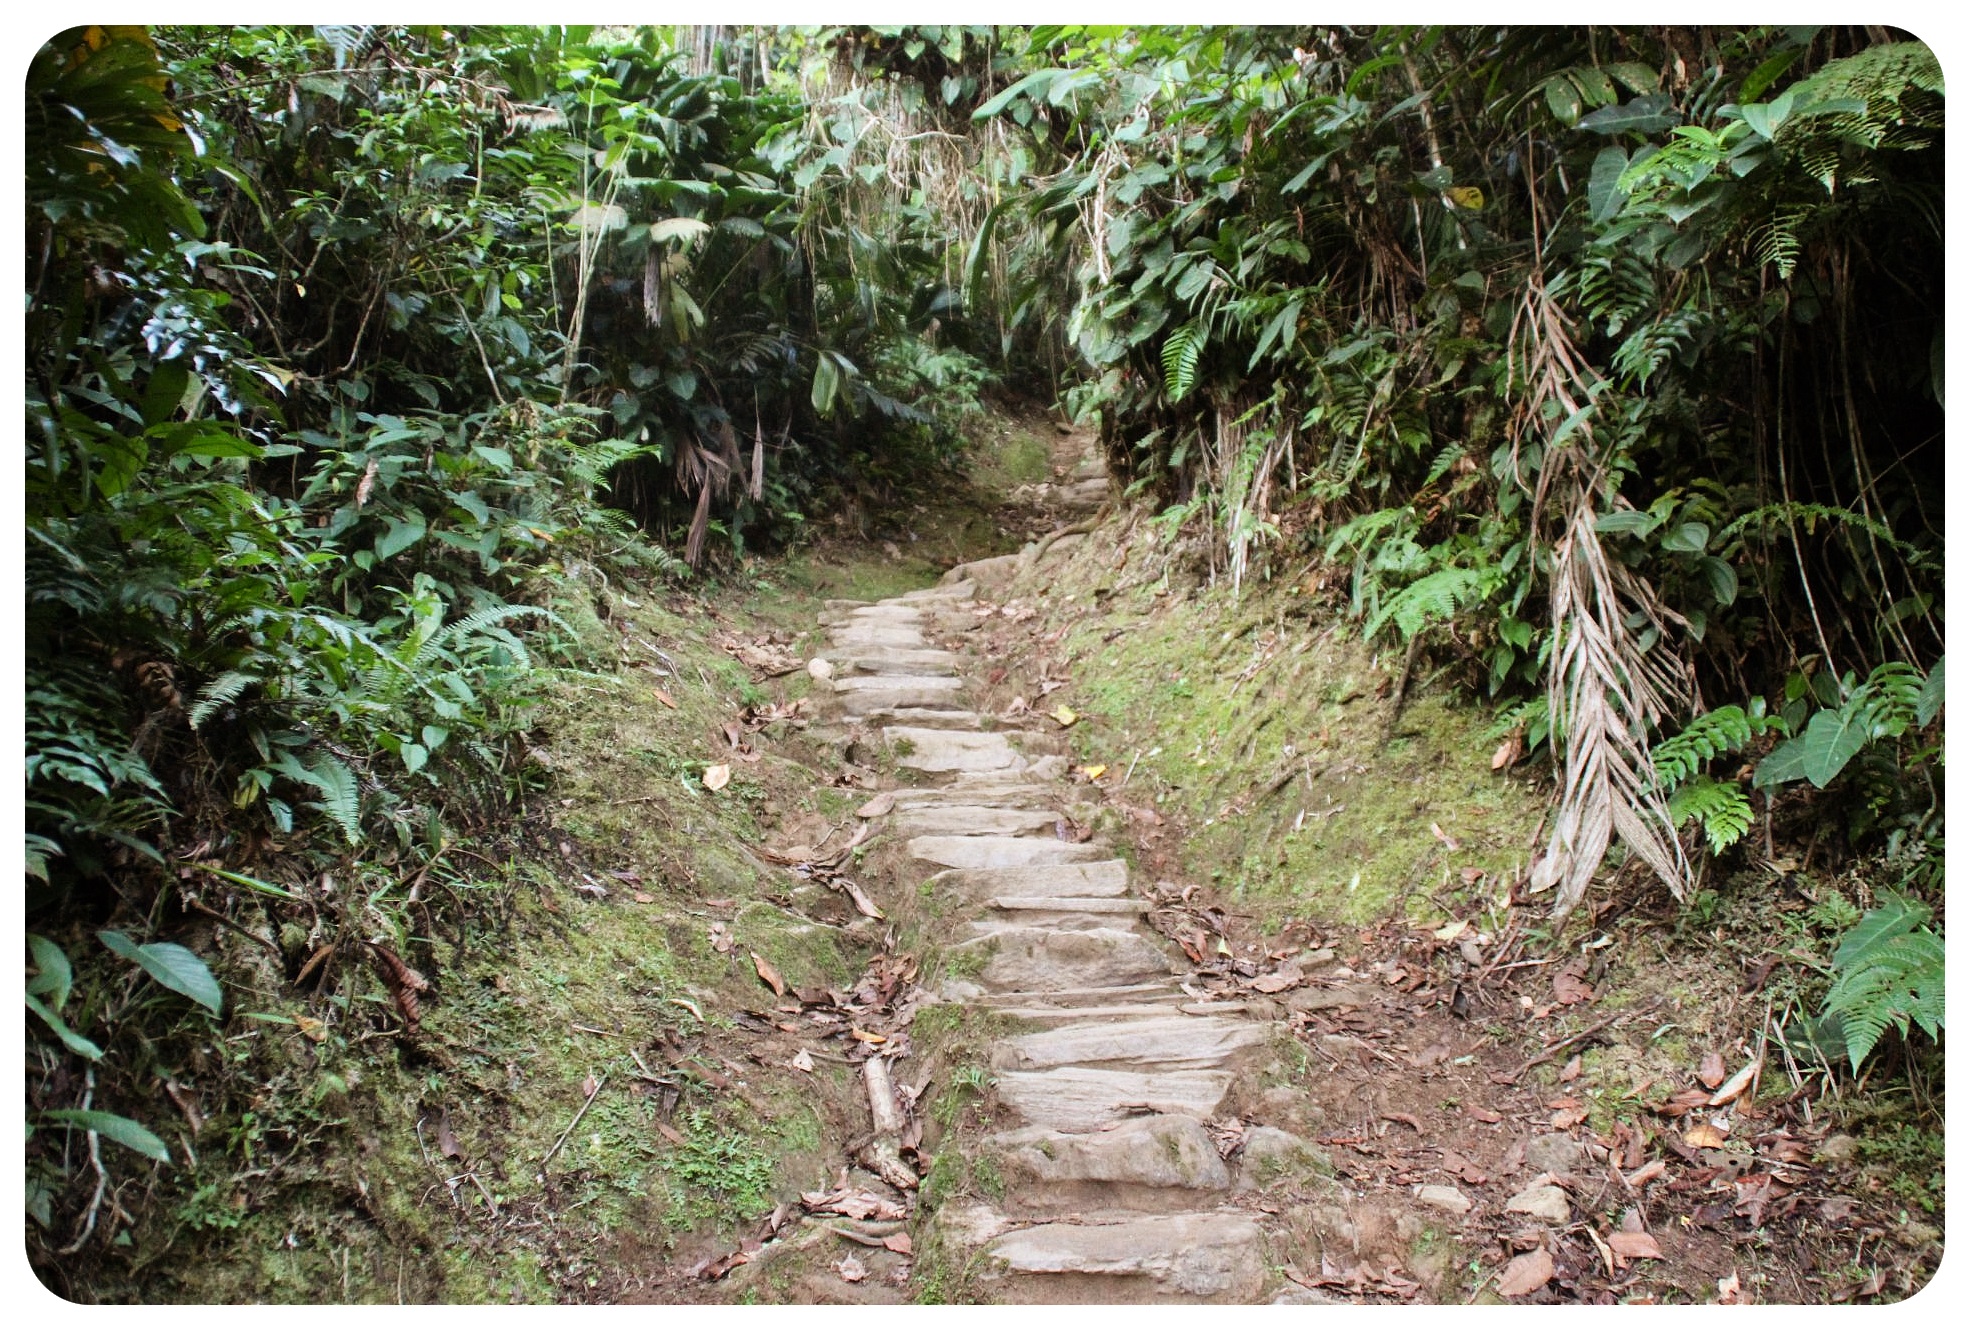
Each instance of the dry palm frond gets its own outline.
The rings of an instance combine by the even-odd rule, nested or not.
[[[1553,560],[1552,611],[1557,644],[1548,675],[1549,706],[1565,736],[1564,785],[1552,837],[1530,880],[1534,890],[1557,888],[1554,917],[1562,917],[1578,904],[1615,833],[1681,898],[1690,868],[1653,775],[1648,746],[1648,730],[1685,701],[1686,681],[1666,665],[1661,647],[1645,650],[1627,627],[1628,614],[1638,610],[1661,634],[1666,614],[1646,584],[1606,558],[1596,531],[1591,488],[1581,486]]]

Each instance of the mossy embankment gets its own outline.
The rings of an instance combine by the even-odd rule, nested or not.
[[[1127,817],[1162,861],[1146,865],[1156,876],[1207,879],[1228,908],[1252,915],[1269,932],[1291,917],[1360,924],[1394,913],[1443,914],[1429,897],[1476,879],[1506,884],[1524,867],[1546,792],[1543,772],[1491,769],[1490,715],[1421,670],[1404,685],[1404,654],[1362,642],[1333,599],[1308,592],[1317,578],[1211,585],[1152,524],[1111,522],[994,592],[1006,605],[984,648],[1003,671],[990,702],[1076,713],[1068,732],[1077,765],[1101,770],[1092,783],[1118,819]]]

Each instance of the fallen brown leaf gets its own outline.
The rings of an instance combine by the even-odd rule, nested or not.
[[[1543,1288],[1553,1277],[1554,1265],[1551,1257],[1542,1247],[1514,1258],[1498,1273],[1497,1292],[1504,1297],[1522,1297]]]
[[[1703,1054],[1697,1079],[1707,1088],[1714,1091],[1724,1080],[1726,1073],[1725,1064],[1720,1054],[1713,1050]]]
[[[725,787],[731,779],[731,767],[722,763],[708,766],[703,775],[703,784],[708,790],[716,791]]]
[[[678,705],[674,699],[666,690],[659,688],[653,688],[653,692],[657,700],[669,709],[676,710]]]
[[[889,1250],[904,1255],[911,1255],[913,1251],[912,1241],[908,1233],[899,1231],[885,1237],[882,1245]]]
[[[1683,1137],[1685,1144],[1694,1149],[1719,1148],[1725,1144],[1726,1135],[1713,1124],[1706,1122],[1699,1122],[1684,1132]]]
[[[1618,1231],[1608,1235],[1604,1240],[1606,1246],[1618,1255],[1628,1259],[1663,1259],[1659,1245],[1653,1236],[1644,1232],[1628,1232]]]
[[[1761,1070],[1762,1064],[1761,1060],[1753,1060],[1722,1085],[1707,1101],[1708,1107],[1717,1107],[1728,1103],[1745,1093]]]
[[[750,953],[758,977],[768,985],[777,996],[784,996],[788,989],[785,981],[774,966],[757,952]]]
[[[655,1125],[659,1133],[667,1140],[676,1145],[681,1146],[687,1144],[687,1139],[683,1133],[666,1123],[659,1122]]]
[[[843,1282],[858,1283],[867,1277],[867,1268],[855,1257],[851,1255],[841,1259],[836,1268]]]

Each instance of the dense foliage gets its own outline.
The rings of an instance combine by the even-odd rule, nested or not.
[[[1718,768],[1755,736],[1776,732],[1820,751],[1837,728],[1839,761],[1763,764],[1755,786],[1824,786],[1855,757],[1855,843],[1890,842],[1930,882],[1940,870],[1940,776],[1929,721],[1848,724],[1889,675],[1940,697],[1942,642],[1942,80],[1928,48],[1884,31],[1801,29],[1038,29],[1029,33],[1017,77],[977,112],[1019,121],[1044,172],[1029,204],[1035,217],[1076,222],[1085,238],[1069,332],[1088,372],[1069,397],[1101,419],[1116,460],[1205,538],[1204,555],[1232,581],[1315,554],[1352,564],[1351,600],[1366,629],[1448,656],[1474,686],[1502,700],[1511,757],[1557,736],[1564,798],[1535,882],[1571,910],[1616,834],[1680,895],[1695,873],[1680,825],[1696,822],[1719,851],[1745,834],[1755,816],[1745,781]],[[1684,756],[1721,714],[1707,700],[1727,700],[1742,733],[1681,766],[1650,755],[1659,739]]]
[[[1361,631],[1446,666],[1500,707],[1500,765],[1548,747],[1561,773],[1553,834],[1532,881],[1564,913],[1580,902],[1615,837],[1678,894],[1746,837],[1828,819],[1900,889],[1836,957],[1834,1046],[1857,1064],[1887,1027],[1941,1027],[1941,942],[1927,929],[1942,870],[1943,78],[1922,44],[1882,29],[920,27],[778,31],[545,28],[76,28],[44,44],[29,69],[26,108],[26,733],[31,1113],[29,1204],[49,1253],[103,1202],[102,1138],[159,1159],[171,1153],[112,1089],[118,1069],[148,1075],[167,1033],[218,1019],[226,998],[200,958],[160,937],[189,913],[260,913],[288,978],[336,953],[416,977],[407,899],[462,835],[496,824],[531,779],[523,736],[546,663],[581,664],[555,588],[619,576],[680,576],[825,515],[860,514],[951,461],[961,423],[993,379],[1057,394],[1102,429],[1114,464],[1229,584],[1340,566]]]

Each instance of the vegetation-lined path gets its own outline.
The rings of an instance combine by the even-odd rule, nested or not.
[[[938,587],[871,604],[830,600],[828,662],[843,723],[873,730],[901,768],[920,779],[881,797],[881,820],[907,841],[907,855],[930,876],[924,889],[947,899],[973,935],[952,949],[967,977],[946,980],[938,997],[992,1008],[1030,1031],[1000,1040],[990,1049],[998,1096],[1017,1125],[984,1141],[1003,1160],[1004,1204],[949,1204],[936,1219],[959,1261],[982,1254],[978,1278],[1003,1302],[1253,1301],[1270,1287],[1256,1216],[1229,1203],[1246,1172],[1306,1147],[1278,1130],[1233,1133],[1243,1158],[1228,1167],[1206,1123],[1219,1113],[1268,1027],[1243,1017],[1243,1003],[1200,1002],[1183,990],[1173,948],[1138,925],[1147,903],[1131,886],[1129,866],[1105,844],[1064,838],[1057,793],[1067,763],[1038,728],[1007,728],[962,705],[973,683],[957,674],[958,656],[934,646],[951,627],[974,627],[977,578],[1004,571],[1004,558],[977,570],[959,566]],[[891,1083],[878,1073],[872,1094]]]

